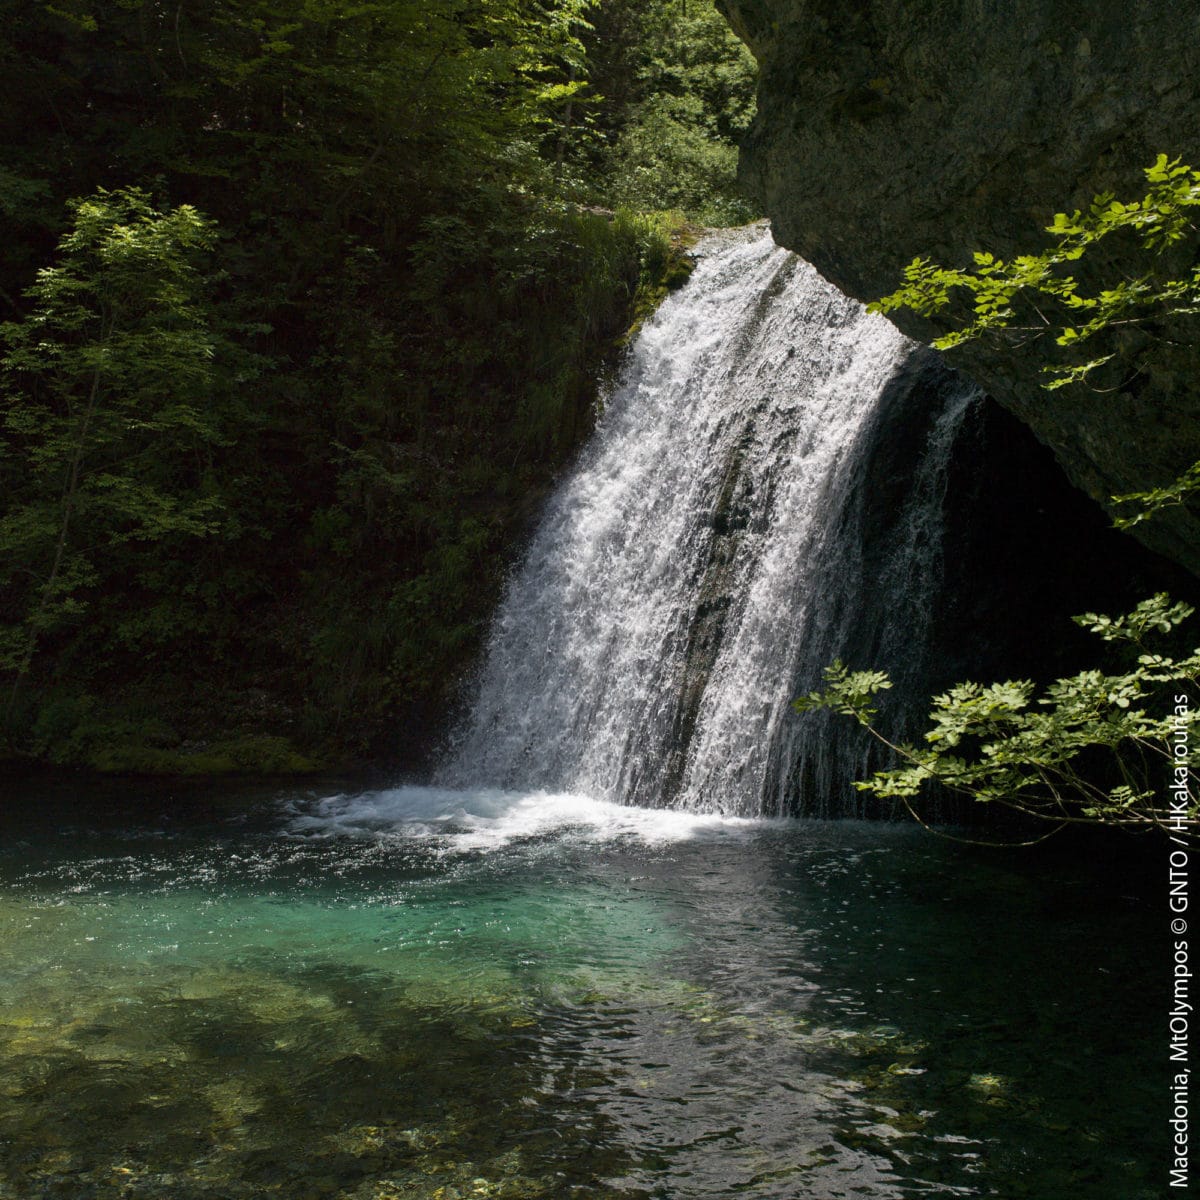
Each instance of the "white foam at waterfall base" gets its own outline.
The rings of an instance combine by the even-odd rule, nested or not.
[[[887,322],[838,292],[803,261],[774,245],[765,225],[714,235],[697,245],[698,264],[688,284],[667,299],[641,333],[590,442],[552,497],[496,615],[469,711],[436,778],[442,785],[584,795],[609,802],[744,815],[781,814],[778,754],[786,721],[799,661],[837,651],[827,620],[841,591],[862,587],[858,545],[842,529],[887,384],[917,348]]]
[[[407,786],[374,792],[336,795],[293,810],[286,831],[299,836],[428,839],[451,851],[490,850],[535,838],[565,836],[577,841],[632,841],[652,845],[692,840],[699,837],[745,836],[760,830],[770,823],[744,818],[627,806],[575,794]]]

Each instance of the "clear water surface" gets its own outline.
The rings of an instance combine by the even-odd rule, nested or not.
[[[631,1200],[745,1196],[786,1200],[936,1196],[1124,1200],[1160,1195],[1167,1079],[1153,985],[1158,924],[1153,889],[1105,850],[1031,854],[963,849],[910,826],[760,821],[619,807],[576,796],[403,788],[391,791],[161,798],[97,796],[92,804],[32,790],[5,804],[0,895],[0,1198],[452,1200],[470,1197]]]

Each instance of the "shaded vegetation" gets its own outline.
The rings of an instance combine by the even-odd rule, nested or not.
[[[548,484],[589,426],[600,374],[629,325],[687,272],[680,240],[689,220],[741,220],[753,214],[732,188],[733,139],[748,119],[753,79],[748,58],[708,3],[468,0],[155,5],[142,0],[23,5],[7,0],[0,52],[10,94],[0,113],[0,204],[11,234],[0,280],[0,518],[0,714],[8,753],[117,769],[162,771],[291,767],[371,749],[382,736],[418,745],[474,650],[516,541]],[[649,160],[674,164],[657,182],[644,174]]]
[[[902,765],[878,772],[855,786],[883,799],[899,799],[915,817],[914,802],[935,787],[1011,810],[1040,824],[1042,832],[1055,832],[1072,823],[1097,823],[1132,829],[1157,828],[1182,845],[1193,839],[1198,810],[1194,770],[1200,759],[1190,744],[1197,717],[1188,699],[1200,680],[1200,648],[1177,658],[1156,644],[1195,612],[1188,604],[1172,604],[1164,593],[1117,619],[1089,612],[1075,620],[1110,643],[1124,644],[1128,660],[1105,671],[1093,668],[1054,681],[1040,694],[1031,679],[988,684],[961,682],[934,698],[923,746],[895,745],[877,730],[875,696],[893,685],[885,672],[849,670],[839,661],[825,670],[825,687],[793,702],[799,711],[827,708],[857,720],[893,752]]]
[[[1054,681],[1040,693],[1032,680],[957,684],[934,698],[923,745],[894,744],[878,729],[876,696],[893,685],[884,671],[848,669],[840,660],[825,670],[824,687],[793,702],[799,712],[827,709],[855,719],[891,750],[900,765],[855,784],[859,789],[887,799],[899,799],[920,820],[914,804],[940,789],[1013,810],[1049,833],[1076,822],[1132,828],[1157,828],[1179,844],[1194,843],[1200,807],[1197,790],[1194,693],[1200,681],[1200,650],[1176,632],[1195,610],[1160,593],[1116,618],[1089,612],[1074,621],[1118,649],[1103,664]],[[1200,173],[1162,153],[1146,172],[1146,196],[1125,202],[1108,193],[1095,197],[1087,212],[1059,213],[1047,230],[1054,242],[1047,250],[1006,261],[978,250],[969,269],[948,268],[919,257],[906,269],[904,285],[871,307],[885,313],[906,307],[923,316],[949,314],[957,327],[933,343],[944,351],[981,337],[1041,358],[1045,389],[1073,388],[1086,405],[1088,389],[1102,391],[1101,369],[1108,368],[1117,380],[1130,371],[1126,330],[1138,326],[1152,349],[1170,346],[1175,323],[1200,314],[1200,251],[1191,210],[1200,204]],[[1126,529],[1173,505],[1190,503],[1200,483],[1200,462],[1163,487],[1110,498],[1122,511],[1115,525]],[[1128,268],[1112,277],[1111,241],[1121,241]]]

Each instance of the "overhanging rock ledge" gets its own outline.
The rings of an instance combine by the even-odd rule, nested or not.
[[[1162,151],[1200,168],[1200,6],[1160,0],[719,0],[736,31],[749,45],[760,65],[759,113],[743,151],[743,176],[764,201],[778,241],[798,252],[847,293],[867,302],[893,290],[914,255],[963,266],[979,248],[1005,256],[1039,250],[1054,211],[1086,206],[1095,193],[1110,191],[1123,198],[1141,195],[1143,169]],[[1102,390],[1046,392],[1039,384],[1037,355],[970,344],[955,352],[951,361],[972,375],[1052,448],[1070,478],[1103,505],[1114,495],[1165,484],[1200,457],[1200,316],[1161,330],[1130,330],[1114,339],[1120,365],[1098,381]],[[1136,528],[1143,542],[1200,575],[1200,519],[1178,506]],[[903,313],[894,319],[907,334],[929,341],[941,328]],[[1108,278],[1123,265],[1114,260],[1094,264]]]

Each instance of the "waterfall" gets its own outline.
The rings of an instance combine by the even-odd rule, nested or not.
[[[797,718],[788,703],[834,656],[857,644],[918,685],[940,552],[940,511],[951,447],[973,393],[886,321],[837,291],[759,226],[712,235],[697,246],[694,274],[642,330],[586,449],[550,500],[494,621],[470,710],[440,771],[440,782],[577,792],[626,803],[745,814],[846,810],[827,798],[849,788],[849,772],[864,765],[861,736],[846,738],[827,722]],[[922,430],[907,466],[880,456],[899,418],[907,431]],[[908,482],[898,502],[889,501],[877,478],[901,472]]]

